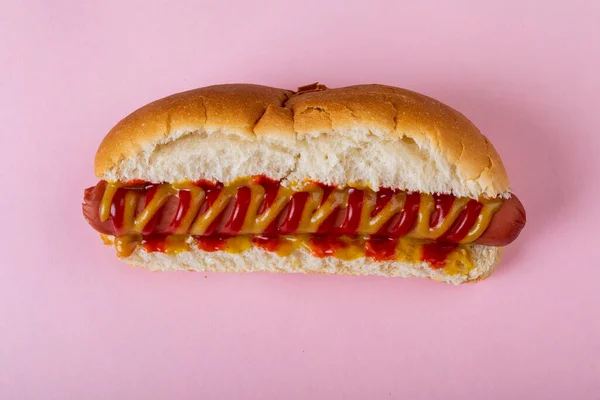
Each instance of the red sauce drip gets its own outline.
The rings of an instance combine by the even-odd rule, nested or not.
[[[263,201],[258,211],[259,216],[272,206],[277,196],[280,186],[280,182],[271,179],[263,176],[258,176],[260,177],[255,178],[254,183],[261,185],[264,189],[265,193]]]
[[[365,242],[365,256],[378,261],[394,260],[398,238],[389,238],[374,237]],[[319,235],[309,238],[309,245],[313,256],[320,258],[334,256],[336,252],[349,245],[336,236]],[[458,245],[453,243],[444,243],[434,242],[423,244],[423,251],[422,260],[427,262],[435,269],[443,268],[450,253],[456,249]],[[204,251],[212,252],[225,250],[227,236],[215,235],[211,236],[199,236],[195,237],[198,248]],[[161,235],[144,236],[142,244],[145,250],[149,252],[163,252],[167,250],[166,240],[167,236]],[[254,245],[270,252],[275,252],[280,248],[281,242],[279,237],[261,236],[254,236],[252,240]]]
[[[166,236],[160,236],[148,236],[143,238],[142,244],[144,249],[148,252],[166,252],[167,248],[166,243]]]
[[[219,184],[208,187],[202,187],[206,192],[205,200],[203,204],[202,209],[199,215],[203,214],[210,209],[220,194],[224,185]],[[211,235],[216,232],[216,230],[220,223],[223,215],[224,209],[213,221],[209,226],[203,234],[207,236]]]
[[[204,233],[204,235],[209,236],[217,233],[217,230],[220,224],[224,214],[225,210],[223,210],[213,221],[208,227]]]
[[[416,222],[418,216],[420,201],[420,194],[415,192],[407,194],[405,203],[403,209],[396,217],[392,217],[389,222],[382,227],[376,235],[379,236],[386,236],[399,237],[407,234],[410,229],[412,229]]]
[[[321,235],[331,233],[333,228],[334,224],[338,218],[339,206],[331,212],[331,213],[320,225],[317,230],[317,234]],[[321,183],[317,182],[313,182],[316,184],[323,190],[323,195],[320,206],[322,206],[329,197],[334,190],[336,190],[334,186]]]
[[[312,182],[315,184],[320,187],[323,191],[323,196],[321,200],[321,204],[319,205],[323,205],[330,195],[335,189],[335,186],[317,182]]]
[[[263,232],[264,235],[276,235],[277,233],[277,228],[279,216],[283,214],[280,213],[267,227]],[[285,212],[285,208],[284,210],[281,212]]]
[[[168,232],[172,233],[179,227],[184,217],[187,213],[190,207],[191,201],[191,192],[186,190],[182,190],[178,192],[179,202],[178,207],[174,217],[168,229]]]
[[[216,186],[202,187],[205,191],[205,200],[203,204],[204,208],[200,211],[202,213],[206,212],[214,203],[218,197],[223,187],[223,185],[214,185]]]
[[[395,252],[398,240],[397,238],[385,238],[381,237],[379,238],[375,237],[369,239],[365,244],[365,256],[375,259],[376,261],[395,260],[396,257]]]
[[[387,204],[397,192],[390,188],[380,188],[376,193],[376,202],[375,206],[372,211],[371,216],[372,217],[376,216]]]
[[[264,175],[256,175],[252,177],[252,182],[259,185],[263,186],[268,185],[279,185],[280,181],[270,178]]]
[[[254,245],[263,249],[270,252],[275,252],[279,249],[280,245],[280,241],[279,237],[274,237],[264,236],[255,236],[252,240]]]
[[[161,212],[160,208],[156,213],[144,227],[142,230],[142,235],[147,235],[151,234],[154,230],[160,217]],[[148,185],[148,189],[146,193],[145,200],[145,207],[147,207],[156,193],[157,189],[158,189],[159,185],[153,185]]]
[[[448,214],[454,202],[455,198],[453,195],[445,194],[435,194],[433,195],[435,206],[430,218],[430,227],[432,228],[438,226],[444,219]]]
[[[470,199],[465,208],[451,227],[439,240],[456,243],[461,241],[468,233],[477,220],[483,205],[476,200]]]
[[[314,236],[309,239],[309,243],[311,251],[314,257],[323,258],[327,256],[331,256],[335,255],[336,251],[343,248],[348,245],[342,241],[338,237],[332,236]]]
[[[196,238],[196,242],[199,249],[205,251],[210,252],[221,251],[225,249],[226,245],[226,241],[227,237],[221,236],[200,236]]]
[[[283,234],[290,234],[295,232],[298,228],[302,215],[304,209],[307,201],[309,197],[310,193],[306,192],[298,192],[293,194],[289,203],[286,209],[286,213],[278,229],[278,233]]]
[[[322,235],[328,234],[333,232],[335,222],[338,220],[338,214],[340,210],[340,207],[336,207],[331,213],[319,226],[317,230],[317,234]]]
[[[153,184],[150,182],[146,181],[142,179],[135,179],[125,182],[125,185],[132,186],[147,186]]]
[[[210,188],[222,187],[223,186],[221,182],[212,181],[206,180],[197,180],[199,181],[194,181],[192,184],[206,190]]]
[[[357,231],[360,223],[360,219],[363,205],[364,193],[361,189],[349,188],[348,202],[346,207],[346,211],[344,219],[341,225],[338,229],[335,229],[335,233],[343,235],[354,235]]]
[[[126,195],[126,189],[122,188],[118,188],[115,193],[112,200],[110,211],[111,220],[115,232],[118,236],[120,234],[123,227],[124,219],[125,197]]]
[[[232,235],[238,233],[242,228],[251,200],[251,188],[244,186],[239,188],[238,189],[237,194],[230,217],[225,222],[220,232],[227,235]]]
[[[428,243],[423,245],[423,251],[422,260],[428,262],[433,269],[439,269],[444,267],[446,260],[448,256],[457,246],[456,244],[442,243]]]

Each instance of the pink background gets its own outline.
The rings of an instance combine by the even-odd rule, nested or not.
[[[598,1],[466,1],[444,2],[411,1],[181,2],[135,2],[31,1],[5,3],[0,16],[1,221],[0,318],[0,398],[8,399],[307,398],[457,398],[600,398],[599,180],[600,120],[600,7]],[[83,220],[80,208],[83,187],[94,184],[93,157],[102,136],[124,115],[147,102],[177,91],[215,83],[250,82],[292,88],[318,80],[332,87],[375,82],[405,87],[436,97],[466,114],[487,134],[504,159],[514,189],[528,209],[528,225],[518,241],[507,249],[504,262],[492,278],[478,285],[456,287],[420,280],[281,275],[157,274],[121,265]]]

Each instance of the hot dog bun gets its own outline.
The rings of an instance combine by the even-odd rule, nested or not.
[[[426,193],[448,193],[462,197],[511,198],[508,179],[501,159],[487,138],[463,115],[438,101],[411,91],[383,85],[363,85],[329,90],[321,85],[310,85],[297,92],[249,84],[232,84],[206,87],[172,95],[144,106],[123,119],[108,134],[99,147],[95,161],[95,171],[98,178],[111,182],[143,181],[156,183],[207,180],[228,183],[241,177],[264,175],[290,187],[307,180],[338,186],[365,186],[376,190],[381,187]],[[467,244],[474,267],[464,274],[431,267],[427,262],[379,261],[364,257],[348,261],[332,257],[318,258],[302,247],[284,258],[255,246],[238,254],[195,250],[174,254],[147,252],[140,245],[123,261],[152,270],[184,270],[238,272],[259,271],[422,277],[456,284],[483,279],[489,275],[500,260],[502,248],[476,244]]]
[[[120,121],[109,133],[99,147],[95,162],[96,176],[107,181],[128,181],[138,179],[154,182],[172,182],[203,179],[230,182],[241,176],[263,175],[292,183],[308,179],[338,186],[361,184],[372,188],[387,187],[430,193],[438,192],[476,198],[482,195],[509,197],[509,183],[502,161],[491,144],[467,118],[453,109],[429,97],[407,90],[381,85],[364,85],[299,93],[257,85],[233,84],[206,87],[173,95],[146,105]]]

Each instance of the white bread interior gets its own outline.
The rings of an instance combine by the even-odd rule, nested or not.
[[[509,196],[509,183],[500,158],[489,142],[468,119],[453,109],[428,97],[406,90],[379,85],[367,85],[298,94],[283,90],[253,85],[220,85],[177,94],[150,104],[133,113],[116,125],[100,146],[96,159],[96,172],[99,178],[110,181],[125,181],[141,179],[153,182],[172,182],[203,179],[230,182],[240,177],[262,175],[291,184],[311,180],[340,186],[361,185],[373,188],[390,187],[427,193],[446,193],[475,198],[483,195],[488,197]]]
[[[176,254],[169,254],[157,252],[147,252],[139,245],[132,255],[121,259],[132,266],[142,267],[154,271],[195,271],[232,272],[250,272],[323,274],[368,275],[391,277],[420,277],[457,285],[462,283],[479,281],[489,276],[500,260],[503,248],[478,245],[471,245],[470,250],[475,268],[463,274],[449,275],[442,269],[431,269],[426,262],[415,263],[395,261],[377,261],[364,257],[348,261],[332,257],[318,258],[312,256],[306,249],[300,248],[288,256],[282,257],[257,247],[253,247],[241,253],[233,254],[222,251],[208,252],[196,249]]]

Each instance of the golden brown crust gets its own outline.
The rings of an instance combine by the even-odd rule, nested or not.
[[[508,179],[500,157],[485,136],[462,114],[438,101],[415,92],[393,87],[373,84],[353,86],[303,94],[291,98],[286,105],[294,111],[294,130],[300,134],[309,134],[324,131],[348,129],[359,126],[376,131],[381,130],[385,132],[386,138],[398,138],[407,137],[419,142],[429,140],[440,151],[450,164],[455,164],[465,179],[481,179],[495,185],[508,188]]]
[[[294,92],[265,86],[246,84],[228,84],[211,86],[178,93],[150,103],[135,111],[120,121],[103,140],[97,152],[95,160],[95,173],[99,177],[124,158],[135,155],[144,147],[165,138],[177,130],[195,131],[201,129],[231,129],[250,138],[254,136],[253,131],[254,127],[269,105],[280,107]]]
[[[507,193],[510,187],[502,161],[490,143],[468,119],[453,109],[431,98],[408,90],[382,85],[361,85],[329,90],[322,86],[308,86],[298,93],[286,90],[247,84],[233,84],[206,87],[173,95],[146,105],[125,118],[112,129],[99,147],[95,162],[95,173],[99,178],[124,159],[130,157],[178,132],[203,130],[209,132],[219,130],[235,133],[243,140],[259,140],[263,137],[301,138],[307,135],[317,135],[356,129],[367,131],[384,139],[399,139],[429,144],[448,164],[453,165],[463,180],[476,182],[482,193]]]

